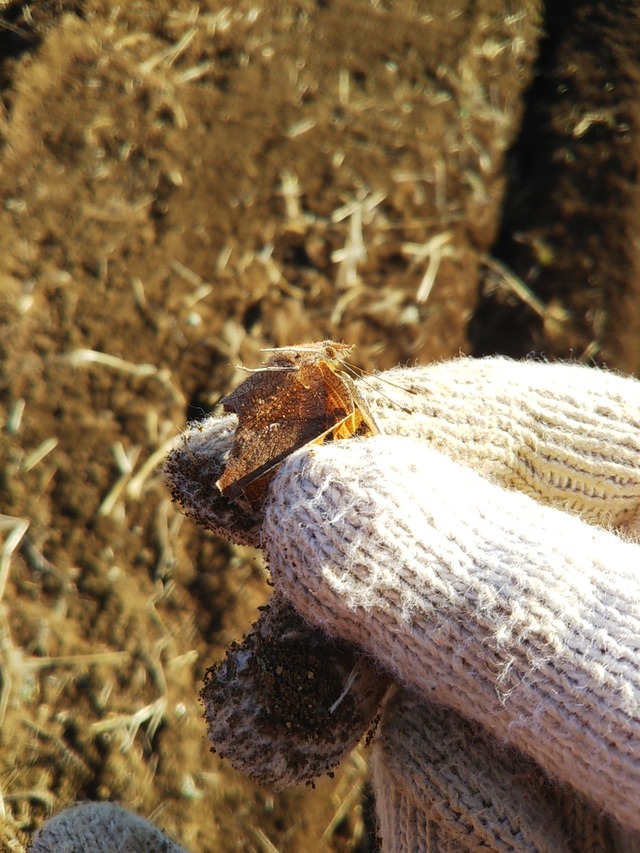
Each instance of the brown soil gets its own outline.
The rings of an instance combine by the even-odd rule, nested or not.
[[[465,0],[461,3],[341,0],[264,3],[75,0],[0,3],[0,351],[0,438],[4,550],[0,568],[0,789],[5,806],[0,845],[23,839],[51,813],[78,799],[115,799],[153,819],[192,852],[238,850],[371,850],[363,808],[364,762],[360,754],[318,786],[278,794],[256,787],[209,751],[198,696],[204,672],[248,626],[269,593],[255,552],[222,544],[180,517],[156,470],[167,442],[186,422],[210,410],[238,379],[237,364],[256,365],[261,347],[330,338],[357,344],[355,361],[370,369],[472,353],[499,352],[594,359],[631,372],[640,372],[639,145],[640,13],[581,2],[554,4]],[[531,290],[518,291],[496,258],[510,266]]]

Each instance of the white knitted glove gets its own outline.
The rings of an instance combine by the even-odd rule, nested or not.
[[[176,485],[176,472],[184,471],[184,450],[173,457],[173,485],[186,510],[220,532],[252,542],[259,530],[276,587],[311,625],[349,641],[373,656],[404,688],[387,706],[374,751],[374,781],[385,849],[590,849],[631,849],[600,813],[606,811],[632,832],[640,832],[640,546],[632,542],[640,530],[640,382],[580,366],[464,359],[425,368],[398,369],[358,385],[386,436],[303,449],[289,458],[271,484],[264,522],[220,506]],[[240,701],[239,685],[255,647],[251,635],[213,680],[208,711],[212,740],[232,761],[259,779],[296,781],[295,772],[283,768],[284,734],[270,756],[262,735],[256,749],[254,725],[260,705],[262,661]],[[208,459],[207,481],[222,467],[230,421],[205,423],[183,439],[192,465]],[[581,805],[575,790],[594,806]],[[551,788],[539,768],[556,782]],[[626,533],[627,541],[604,526]],[[357,681],[351,689],[359,705]]]

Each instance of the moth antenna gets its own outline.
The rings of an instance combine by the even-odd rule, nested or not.
[[[344,366],[346,370],[354,376],[359,378],[367,374],[367,371],[345,360],[340,361]]]
[[[250,373],[267,372],[290,372],[298,369],[296,365],[288,366],[272,366],[266,365],[255,368],[249,368],[243,365],[236,365],[236,368],[244,372]]]
[[[372,385],[368,378],[370,375],[364,370],[351,363],[342,360],[341,363],[347,372],[354,377],[359,379],[366,385],[394,406],[407,414],[411,414],[412,410],[404,406]],[[416,394],[413,389],[407,389],[381,377],[376,377],[382,382],[405,393]]]

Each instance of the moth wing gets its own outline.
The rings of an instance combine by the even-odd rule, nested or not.
[[[245,486],[279,465],[286,456],[308,443],[325,431],[330,422],[326,404],[326,396],[315,365],[304,365],[298,369],[289,371],[260,372],[251,376],[224,401],[225,408],[237,414],[239,420],[234,444],[224,471],[217,484],[224,495],[232,500],[238,497]]]

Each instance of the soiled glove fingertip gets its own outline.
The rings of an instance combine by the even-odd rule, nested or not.
[[[163,469],[164,476],[174,502],[178,504],[183,512],[196,523],[223,538],[241,545],[257,545],[262,518],[260,514],[246,509],[242,505],[230,501],[222,495],[216,484],[224,469],[233,443],[237,420],[235,416],[226,415],[221,417],[210,417],[190,425],[175,441],[166,458]]]
[[[201,696],[204,705],[210,743],[215,751],[256,782],[280,789],[310,781],[333,770],[350,752],[370,726],[388,686],[388,679],[380,673],[374,663],[346,644],[331,640],[302,621],[288,602],[275,596],[265,608],[261,617],[242,643],[233,645],[222,663],[208,670]]]

